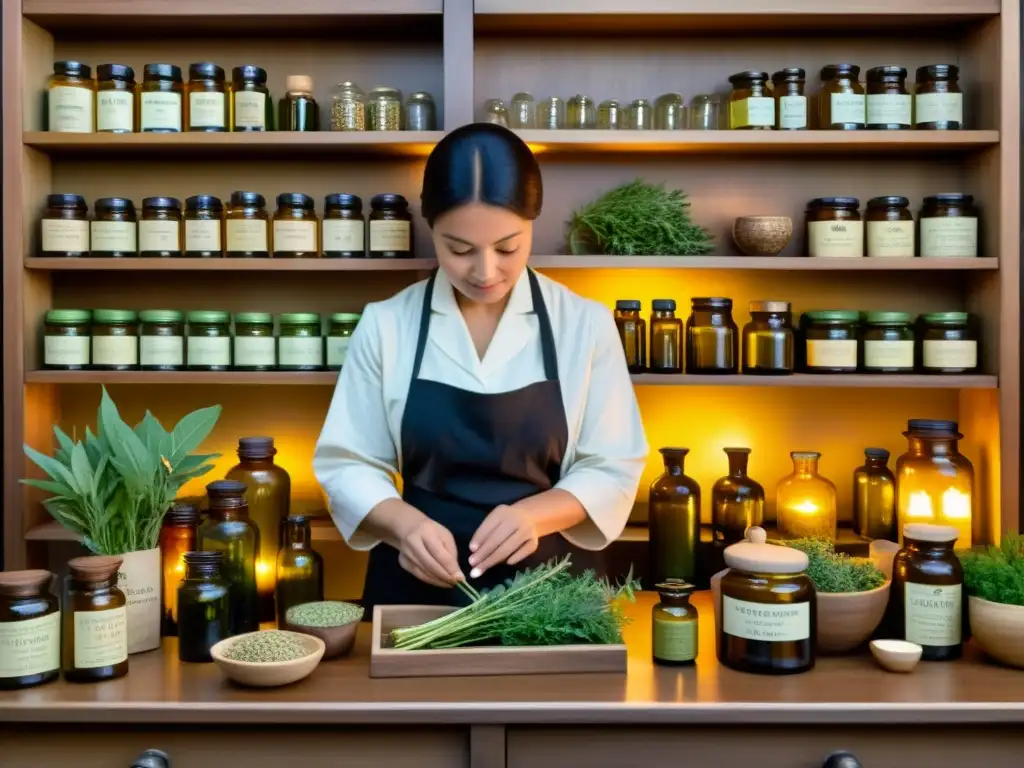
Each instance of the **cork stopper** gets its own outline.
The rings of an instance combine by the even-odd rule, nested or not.
[[[52,578],[51,572],[40,569],[0,572],[0,595],[12,598],[37,596],[47,588]]]
[[[123,557],[115,556],[88,556],[71,559],[68,564],[71,577],[79,582],[92,584],[107,581],[115,577],[123,561]]]
[[[311,94],[313,91],[313,78],[307,75],[291,75],[286,78],[286,88],[288,92],[306,93]]]

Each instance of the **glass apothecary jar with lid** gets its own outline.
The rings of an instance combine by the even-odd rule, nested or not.
[[[279,316],[278,365],[280,370],[295,371],[320,371],[324,365],[324,343],[322,331],[321,318],[318,313],[284,313]]]
[[[915,334],[912,324],[912,317],[909,313],[894,311],[872,311],[865,314],[862,342],[862,370],[868,373],[914,373]]]
[[[43,360],[45,368],[59,370],[81,370],[89,367],[90,359],[91,330],[90,326],[92,315],[90,311],[78,309],[52,309],[45,314],[44,329]]]
[[[274,127],[273,119],[274,105],[266,85],[267,77],[266,69],[253,65],[244,65],[232,69],[231,104],[231,130],[238,132],[257,132],[272,131]]]
[[[181,204],[178,199],[170,197],[151,197],[143,199],[142,216],[138,223],[139,256],[165,258],[182,256],[181,237],[182,219]]]
[[[174,64],[145,64],[139,102],[139,124],[141,132],[181,132],[183,128],[183,104],[184,86],[180,67]]]
[[[227,132],[229,125],[229,108],[225,78],[225,72],[223,68],[211,62],[192,63],[189,68],[188,99],[188,130],[198,132]]]
[[[963,104],[963,97],[959,82],[959,67],[951,64],[934,64],[917,68],[915,75],[915,89],[914,102],[915,128],[922,130],[958,130],[964,127]]]
[[[791,375],[794,370],[795,335],[792,323],[791,303],[782,301],[752,301],[749,305],[751,320],[743,327],[743,373],[750,375]]]
[[[538,114],[538,128],[548,130],[561,129],[565,129],[566,113],[565,102],[559,97],[551,96],[539,105]]]
[[[627,128],[634,130],[650,130],[654,128],[653,115],[653,108],[649,100],[641,98],[633,101],[627,109]]]
[[[870,258],[910,258],[916,255],[916,236],[913,216],[909,210],[909,199],[901,196],[882,196],[868,200],[865,213],[866,255]]]
[[[683,372],[683,322],[675,316],[676,302],[672,299],[655,299],[652,303],[652,313],[650,323],[649,367],[650,373],[678,374]]]
[[[377,86],[369,92],[366,102],[366,129],[372,131],[400,131],[402,126],[402,95],[400,90],[387,86]]]
[[[138,349],[138,317],[136,311],[119,309],[97,309],[92,312],[91,347],[91,368],[99,370],[133,370],[139,365]]]
[[[870,68],[866,74],[867,85],[866,92],[866,128],[876,130],[893,130],[910,129],[912,125],[912,98],[906,87],[907,70],[903,67],[886,65]]]
[[[90,222],[90,235],[91,255],[95,257],[138,257],[138,232],[136,210],[131,200],[120,198],[101,198],[94,203],[95,219]]]
[[[957,193],[945,193],[925,197],[918,219],[920,234],[920,255],[924,258],[974,258],[978,256],[978,212],[972,195]]]
[[[403,129],[413,131],[432,131],[437,129],[437,114],[436,105],[431,94],[424,91],[411,93],[405,102]]]
[[[535,129],[537,125],[537,106],[534,97],[528,92],[517,92],[512,98],[509,110],[509,127],[513,129]]]
[[[843,310],[820,310],[805,313],[806,319],[805,336],[805,372],[810,373],[855,373],[858,367],[859,351],[858,333],[859,329],[860,315],[859,311]]]
[[[360,319],[360,315],[356,313],[336,313],[331,315],[329,328],[326,340],[327,369],[332,370],[340,370],[345,363],[352,336]]]
[[[353,82],[345,81],[334,86],[332,90],[331,119],[331,131],[364,131],[366,127],[366,119],[367,103],[365,93]]]
[[[212,195],[203,194],[189,197],[185,200],[184,231],[184,256],[191,258],[200,258],[223,257],[222,231],[223,225],[223,205],[220,199]]]
[[[807,240],[808,255],[813,258],[859,258],[864,256],[864,226],[859,209],[859,199],[852,197],[828,197],[812,199],[808,204],[806,212]]]
[[[47,200],[40,226],[41,233],[39,257],[87,257],[90,252],[88,206],[83,196],[74,194],[49,194]]]
[[[270,313],[252,312],[236,313],[234,318],[235,330],[233,342],[234,370],[253,371],[261,371],[274,370],[277,366],[277,354],[273,318]]]
[[[924,314],[919,317],[917,330],[919,367],[922,373],[933,374],[970,374],[980,372],[979,330],[976,322],[967,312],[938,312]]]
[[[834,542],[836,536],[837,506],[835,485],[828,479],[819,474],[818,465],[821,453],[812,451],[791,451],[790,455],[793,462],[793,472],[779,481],[776,493],[776,513],[779,535],[787,539],[818,538]]]
[[[654,110],[654,127],[658,130],[685,130],[687,126],[687,119],[685,103],[681,93],[666,93],[656,99]]]
[[[230,629],[230,585],[219,573],[223,556],[221,552],[207,552],[191,551],[184,554],[184,578],[176,589],[175,599],[179,607],[178,655],[181,662],[205,663],[213,661],[209,650],[217,643],[231,636]]]
[[[738,372],[739,360],[739,331],[732,317],[732,299],[718,297],[707,297],[691,299],[691,313],[685,325],[685,346],[686,372],[693,374],[734,374]]]
[[[273,218],[273,231],[274,257],[283,258],[315,258],[319,256],[319,233],[318,228],[319,220],[315,212],[315,203],[311,196],[299,193],[282,193],[277,196],[277,209]]]
[[[647,331],[646,322],[641,315],[642,303],[638,300],[617,300],[615,308],[614,317],[620,339],[622,343],[628,369],[630,373],[641,373],[646,370],[647,360]]]
[[[365,223],[363,215],[362,201],[358,196],[344,193],[335,193],[326,196],[323,220],[321,224],[322,239],[321,246],[324,258],[358,258],[366,256],[366,242]]]
[[[806,73],[804,69],[797,67],[781,69],[772,75],[772,88],[775,100],[776,128],[780,130],[805,130],[809,128],[809,119],[808,100],[805,94]]]
[[[230,314],[226,311],[208,310],[197,310],[188,312],[188,338],[187,353],[188,369],[193,370],[220,371],[230,370],[232,361],[231,349]]]
[[[98,132],[121,133],[133,133],[136,129],[135,91],[136,87],[134,68],[120,64],[101,64],[97,68],[96,118]]]
[[[48,128],[49,132],[92,133],[95,129],[95,83],[90,66],[76,61],[56,61],[54,65],[54,70],[49,79],[48,96]]]
[[[567,116],[566,127],[572,129],[595,129],[597,125],[597,111],[595,102],[588,96],[578,93],[567,102]]]
[[[818,96],[819,128],[837,130],[855,130],[864,129],[866,125],[866,95],[864,87],[859,81],[860,67],[852,64],[836,64],[823,67],[820,74],[822,86]]]
[[[268,225],[269,218],[264,197],[256,192],[235,191],[231,194],[230,205],[225,221],[226,256],[234,258],[265,258],[270,256],[270,247]]]
[[[140,311],[139,359],[142,370],[163,371],[180,371],[185,365],[184,316],[181,311],[156,309]]]
[[[652,659],[655,664],[671,666],[682,666],[694,664],[698,651],[698,610],[690,604],[690,599],[695,587],[681,579],[669,579],[654,586],[659,596],[659,601],[652,610]]]
[[[65,598],[62,616],[62,666],[65,679],[71,682],[96,682],[125,676],[129,670],[126,597],[117,586],[118,571],[124,559],[112,556],[90,556],[71,559],[68,563],[69,573],[65,581]]]
[[[413,258],[412,217],[405,197],[399,194],[385,193],[374,196],[371,200],[371,211],[369,215],[369,257],[374,258]]]
[[[58,599],[49,592],[53,575],[47,570],[0,571],[0,690],[18,690],[43,684],[58,679],[60,672],[60,643],[61,625]]]
[[[768,87],[769,78],[767,72],[747,71],[732,75],[729,79],[732,89],[729,98],[729,129],[772,130],[776,123],[775,112],[775,101]]]

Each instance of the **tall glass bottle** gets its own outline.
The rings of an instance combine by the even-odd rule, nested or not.
[[[197,550],[197,531],[200,520],[199,508],[193,504],[174,504],[165,515],[161,529],[159,543],[161,558],[163,579],[162,598],[162,636],[177,636],[177,591],[185,572],[184,553]]]
[[[210,648],[218,642],[230,636],[230,595],[229,584],[220,576],[220,565],[223,558],[221,552],[192,552],[185,553],[184,559],[186,566],[185,575],[177,591],[179,623],[179,660],[185,662],[211,662]]]
[[[219,480],[206,486],[209,502],[208,515],[198,529],[199,550],[222,553],[221,574],[230,586],[230,633],[234,635],[258,630],[260,621],[259,604],[256,582],[256,561],[260,546],[260,531],[250,519],[245,498],[246,484],[233,480]]]
[[[764,490],[762,486],[747,475],[748,458],[751,452],[750,448],[724,448],[729,464],[729,474],[716,481],[712,493],[712,516],[713,536],[715,543],[727,545],[743,541],[748,527],[762,525],[764,513]]]
[[[835,542],[837,513],[836,508],[836,489],[832,482],[818,474],[818,464],[821,454],[817,452],[794,451],[790,453],[794,466],[794,471],[779,482],[776,500],[776,515],[779,535],[787,539],[814,538]]]
[[[122,558],[111,556],[89,556],[71,559],[68,564],[69,573],[66,579],[64,606],[62,614],[62,666],[65,679],[72,682],[94,682],[122,677],[129,672],[126,597],[116,585]]]
[[[258,526],[261,541],[256,567],[256,574],[260,605],[260,621],[273,621],[275,617],[274,604],[276,558],[280,542],[281,524],[288,516],[290,499],[290,478],[286,470],[274,463],[275,450],[273,437],[244,437],[239,439],[238,448],[239,463],[226,474],[226,479],[239,481],[247,486],[246,497],[250,519]]]
[[[879,448],[866,448],[865,453],[865,464],[854,471],[853,480],[853,525],[855,533],[868,540],[881,539],[896,542],[898,538],[895,509],[895,479],[887,464],[890,455],[889,451]]]
[[[282,545],[278,555],[276,569],[276,601],[278,626],[282,626],[288,609],[294,606],[310,602],[318,602],[324,600],[323,579],[323,562],[321,556],[312,548],[311,539],[310,518],[306,516],[291,516],[282,525]]]
[[[696,574],[697,547],[700,540],[700,488],[696,481],[684,474],[683,464],[689,448],[661,448],[660,452],[664,460],[665,472],[651,484],[649,500],[650,583],[662,583],[669,579],[682,579],[692,584]]]

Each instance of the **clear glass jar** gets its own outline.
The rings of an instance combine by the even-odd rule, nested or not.
[[[366,131],[366,123],[367,105],[365,93],[353,82],[345,81],[334,86],[332,93],[331,120],[331,131]]]
[[[244,65],[232,69],[231,106],[231,130],[237,132],[259,132],[272,131],[274,127],[274,104],[266,85],[267,74],[265,69],[252,65]]]
[[[91,67],[78,61],[56,61],[54,65],[54,73],[49,77],[48,92],[48,128],[49,132],[92,133],[95,129],[95,82],[92,78]]]
[[[180,67],[169,64],[147,64],[144,68],[144,75],[139,97],[139,124],[141,132],[157,132],[162,133],[181,132],[183,128],[183,102],[184,86]]]
[[[230,314],[226,311],[197,310],[188,312],[188,333],[187,358],[189,370],[226,371],[232,367],[230,321]]]
[[[567,102],[567,116],[566,127],[572,129],[595,129],[597,125],[597,114],[596,105],[590,97],[578,93]]]
[[[84,196],[72,194],[48,194],[46,206],[40,225],[41,235],[39,257],[87,257],[90,252],[88,209]]]
[[[164,517],[160,533],[159,542],[162,576],[162,635],[173,637],[178,635],[178,590],[186,571],[184,558],[186,553],[198,550],[197,531],[201,516],[197,505],[188,503],[177,503],[172,505]]]
[[[284,313],[279,316],[278,365],[280,370],[291,371],[313,371],[322,370],[324,363],[324,345],[320,315],[316,313]]]
[[[682,95],[677,93],[669,93],[661,96],[656,100],[654,110],[654,128],[660,130],[685,130],[687,126],[686,108]]]
[[[130,66],[118,64],[102,64],[97,67],[96,117],[97,123],[97,132],[122,133],[131,133],[136,131],[135,114],[135,95],[136,83],[134,77],[134,69]]]
[[[184,316],[180,311],[156,309],[158,310],[144,310],[139,313],[140,326],[139,349],[139,362],[142,370],[161,371],[174,371],[181,370],[185,364],[184,333]]]
[[[260,550],[260,532],[249,516],[246,498],[247,486],[242,482],[226,479],[207,484],[206,488],[209,501],[209,512],[197,531],[200,551],[221,553],[221,573],[230,588],[229,634],[233,635],[258,631],[260,618],[256,576],[257,555]]]
[[[323,256],[327,258],[360,258],[366,256],[366,229],[362,209],[362,201],[358,196],[344,193],[335,193],[326,196],[322,229],[322,246]]]
[[[353,334],[361,316],[356,313],[336,313],[331,315],[328,333],[326,339],[326,346],[327,368],[331,370],[340,370],[344,365]]]
[[[617,100],[610,99],[601,102],[598,108],[598,128],[604,130],[619,130],[627,127],[627,118],[620,104]]]
[[[753,301],[748,305],[752,320],[743,327],[743,373],[750,375],[791,375],[794,369],[795,334],[792,325],[791,303],[780,301]]]
[[[46,313],[44,327],[44,341],[43,360],[45,368],[59,370],[82,370],[88,367],[90,362],[90,334],[91,312],[87,310],[71,309],[53,309]]]
[[[369,258],[413,258],[412,219],[407,200],[401,194],[383,193],[372,197],[368,225],[369,232],[368,239]]]
[[[866,102],[866,128],[877,130],[893,130],[910,129],[912,125],[912,98],[906,87],[907,70],[899,66],[878,66],[868,70],[866,74],[867,85]]]
[[[220,565],[223,559],[222,552],[208,552],[190,551],[184,555],[185,576],[176,590],[176,600],[179,606],[178,658],[182,662],[205,663],[213,661],[209,650],[217,643],[231,636],[230,629],[230,585],[220,574]]]
[[[691,299],[691,313],[685,325],[686,339],[685,343],[686,369],[687,374],[734,374],[738,372],[739,358],[738,350],[739,344],[738,329],[732,317],[732,299],[718,297],[707,297]]]
[[[188,130],[198,132],[227,132],[230,124],[229,115],[229,103],[225,81],[225,72],[223,68],[211,62],[192,63],[189,68],[188,97]]]
[[[694,130],[718,130],[721,126],[722,121],[721,112],[721,100],[719,96],[712,94],[698,94],[691,99],[689,110],[690,116],[690,128]]]
[[[646,370],[647,358],[647,337],[646,322],[641,315],[642,303],[637,300],[617,300],[615,308],[614,317],[626,359],[628,369],[630,373],[641,373]]]
[[[17,690],[32,687],[56,680],[60,673],[60,649],[61,617],[58,599],[49,592],[53,575],[47,570],[0,571],[0,690]]]
[[[776,493],[776,512],[778,531],[781,537],[789,539],[816,538],[834,542],[836,537],[837,505],[835,484],[818,473],[818,464],[821,454],[813,451],[794,451],[789,453],[793,462],[793,472],[779,481]]]
[[[189,197],[185,200],[184,231],[184,256],[190,258],[203,258],[220,257],[224,256],[222,239],[223,217],[223,205],[220,199],[212,195],[201,194]]]
[[[883,258],[887,257],[910,258],[916,255],[915,243],[916,239],[913,217],[909,209],[909,200],[901,196],[882,196],[868,200],[864,216],[866,235],[866,253],[868,258]]]
[[[277,196],[277,209],[273,218],[273,230],[274,258],[319,258],[319,233],[318,228],[319,220],[315,212],[315,204],[312,197],[299,193],[282,193]]]
[[[822,86],[818,95],[819,129],[846,130],[855,130],[864,129],[866,125],[866,96],[864,87],[859,81],[860,67],[850,64],[836,64],[823,67],[820,74]]]
[[[138,234],[136,210],[131,200],[120,198],[100,198],[94,204],[95,218],[90,224],[91,256],[96,257],[138,257]]]
[[[854,471],[853,480],[853,531],[862,538],[868,540],[882,539],[895,542],[898,538],[897,521],[895,511],[895,478],[887,466],[890,455],[889,451],[881,448],[866,448],[865,453],[865,464]]]
[[[265,200],[263,196],[254,192],[235,191],[231,195],[229,209],[226,216],[225,225],[226,257],[235,258],[265,258],[270,256],[270,248],[268,228],[269,215],[265,207]]]
[[[324,571],[322,557],[313,549],[310,522],[311,518],[307,516],[289,516],[281,524],[281,546],[276,558],[276,617],[279,628],[286,624],[286,614],[290,608],[307,603],[324,601]]]
[[[144,257],[165,258],[182,256],[181,234],[182,224],[181,202],[177,199],[170,197],[150,197],[143,200],[142,209],[142,216],[138,223],[139,256]]]
[[[650,324],[650,373],[678,374],[683,372],[682,343],[683,322],[675,316],[676,302],[671,299],[655,299],[652,303],[652,314]]]
[[[697,482],[684,473],[684,460],[689,452],[689,448],[662,448],[658,451],[663,457],[664,471],[651,485],[649,493],[649,567],[651,580],[657,583],[673,577],[690,581],[697,576],[697,551],[700,541],[701,490]]]
[[[809,117],[808,102],[805,92],[806,73],[804,69],[797,67],[781,69],[772,75],[772,88],[776,105],[776,120],[775,127],[780,130],[805,130],[809,128]]]
[[[633,101],[630,105],[627,112],[628,122],[628,128],[634,130],[651,130],[653,127],[653,110],[649,100],[640,98]]]
[[[922,130],[958,130],[964,127],[963,110],[963,97],[959,82],[959,67],[951,64],[936,64],[916,68],[914,102],[915,128]]]
[[[551,130],[565,128],[566,114],[565,104],[561,98],[553,96],[549,98],[539,106],[538,124],[537,128]]]
[[[813,258],[859,258],[864,256],[864,225],[859,210],[859,199],[851,197],[815,198],[809,202],[806,210],[807,244],[808,255]]]
[[[917,355],[918,366],[923,374],[971,374],[980,371],[979,329],[973,319],[967,312],[939,312],[923,314],[918,319],[917,337],[919,341]]]
[[[139,363],[138,348],[138,318],[135,311],[115,309],[95,309],[92,314],[91,361],[91,368],[98,370],[132,370],[137,368]]]
[[[489,99],[485,104],[484,109],[486,122],[504,127],[508,127],[509,123],[509,113],[502,99]]]
[[[974,196],[958,193],[945,193],[926,197],[918,218],[920,234],[920,255],[924,258],[974,258],[978,256],[978,211],[974,204]]]
[[[729,545],[743,540],[746,530],[752,526],[761,526],[763,521],[765,495],[763,487],[747,475],[748,460],[752,449],[739,447],[723,448],[728,458],[729,473],[715,482],[712,493],[712,529],[713,541],[720,545]]]
[[[654,586],[659,595],[659,601],[652,610],[652,659],[655,664],[670,666],[693,665],[698,653],[698,611],[689,601],[695,586],[680,579],[669,579]]]
[[[862,371],[869,373],[899,373],[908,374],[914,372],[915,335],[912,325],[912,315],[904,312],[874,311],[866,313],[862,341]]]
[[[729,129],[772,130],[776,124],[775,111],[775,101],[769,89],[769,78],[767,72],[747,71],[732,75],[729,79],[732,89],[729,98]]]
[[[402,129],[402,95],[400,90],[387,86],[379,86],[372,89],[368,95],[366,105],[366,129],[372,131],[397,131]]]
[[[859,311],[837,310],[824,310],[805,313],[807,322],[804,334],[806,347],[805,362],[805,372],[814,374],[831,373],[853,373],[857,371],[860,351],[858,337],[860,315]]]
[[[76,557],[68,562],[69,573],[65,580],[64,601],[62,616],[62,667],[65,680],[72,682],[95,682],[123,677],[129,671],[126,596],[116,585],[123,557],[105,556]]]
[[[525,92],[517,92],[512,98],[509,113],[509,127],[513,129],[535,129],[537,125],[537,114],[536,103],[532,94]]]
[[[404,129],[412,131],[432,131],[437,130],[437,112],[434,100],[429,92],[420,91],[413,93],[407,98],[404,113]]]
[[[273,318],[270,313],[250,312],[236,313],[234,318],[235,330],[233,349],[234,370],[251,371],[265,371],[277,369],[277,353],[274,332]]]

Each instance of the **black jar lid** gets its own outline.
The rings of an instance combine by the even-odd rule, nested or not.
[[[178,198],[157,196],[159,197],[148,197],[143,199],[142,203],[143,209],[177,210],[181,210],[181,204]]]
[[[47,200],[46,204],[48,208],[71,209],[78,209],[87,210],[87,203],[83,196],[75,194],[56,193],[47,195]]]
[[[909,419],[907,425],[907,432],[914,433],[938,436],[945,435],[951,436],[958,435],[958,422],[951,420],[919,419]]]
[[[189,76],[190,80],[212,79],[218,82],[222,82],[225,77],[225,72],[222,67],[211,62],[198,62],[190,64],[189,69]]]
[[[750,81],[768,81],[769,77],[767,72],[755,71],[744,71],[733,74],[728,78],[730,83],[734,85]]]
[[[804,80],[806,76],[806,73],[804,69],[799,67],[791,67],[789,68],[785,68],[776,72],[772,75],[772,82],[780,82],[798,80]]]
[[[926,196],[923,200],[924,206],[933,205],[942,205],[969,206],[973,204],[974,198],[972,195],[959,193],[940,193],[932,196]]]
[[[58,61],[54,62],[54,74],[59,75],[65,75],[89,79],[92,73],[90,66],[81,62],[72,60]]]
[[[200,511],[198,505],[191,503],[175,503],[169,508],[164,517],[164,524],[181,525],[197,525],[200,520]]]
[[[909,207],[909,202],[908,198],[901,196],[880,196],[868,200],[866,204],[867,208],[894,207]]]
[[[237,452],[240,457],[253,458],[264,458],[274,456],[277,452],[274,443],[274,437],[243,437],[239,438]]]
[[[915,77],[917,83],[927,80],[932,80],[957,79],[959,76],[959,66],[950,64],[935,64],[918,67],[916,70]]]
[[[260,193],[241,191],[236,191],[231,193],[230,202],[231,205],[237,207],[259,207],[261,208],[265,206],[265,199]]]
[[[144,80],[171,80],[177,82],[181,82],[182,78],[181,68],[176,65],[160,63],[154,63],[152,64],[146,64],[144,68]]]
[[[639,300],[617,300],[615,306],[615,310],[628,311],[640,311],[642,308],[642,302]]]
[[[102,64],[97,66],[97,77],[98,81],[117,80],[132,81],[135,75],[135,71],[131,66],[119,64]]]
[[[808,203],[808,208],[836,207],[841,208],[859,208],[860,202],[858,198],[852,197],[825,197],[813,199]]]
[[[362,200],[358,196],[346,193],[333,193],[325,196],[325,208],[333,208],[350,209],[360,213],[362,209]]]
[[[879,81],[889,77],[907,78],[907,68],[895,65],[884,65],[870,68],[866,74],[867,81]]]
[[[232,79],[235,81],[250,82],[254,82],[258,84],[265,84],[267,79],[267,74],[265,69],[254,65],[244,65],[242,66],[233,68],[232,73]]]
[[[676,301],[673,299],[656,299],[652,301],[652,311],[670,311],[674,312],[676,309]]]
[[[371,208],[376,209],[408,208],[408,202],[404,196],[394,193],[384,193],[374,196],[371,200]]]
[[[311,196],[300,193],[282,193],[277,196],[276,200],[278,208],[288,207],[297,208],[304,210],[313,210],[315,206],[314,200]]]
[[[691,299],[691,306],[695,308],[699,306],[709,308],[730,310],[733,305],[732,299],[723,297],[696,297]]]
[[[222,499],[226,497],[241,496],[247,491],[247,485],[240,481],[225,479],[210,482],[206,487],[206,491],[212,502],[215,498]]]
[[[97,213],[101,211],[112,212],[123,212],[134,213],[135,209],[132,201],[128,199],[115,197],[98,199],[95,203],[94,207]]]
[[[182,554],[185,565],[201,576],[213,577],[218,575],[223,556],[222,552],[200,551],[189,551]]]
[[[864,449],[864,453],[866,458],[883,460],[887,461],[890,457],[890,452],[883,448],[869,448]]]
[[[822,68],[820,73],[820,77],[822,81],[830,80],[840,76],[852,78],[856,79],[860,73],[860,67],[852,64],[841,63],[827,65]]]
[[[201,194],[188,197],[185,202],[186,209],[190,211],[202,209],[209,209],[215,212],[220,212],[224,209],[221,200],[214,195]]]

